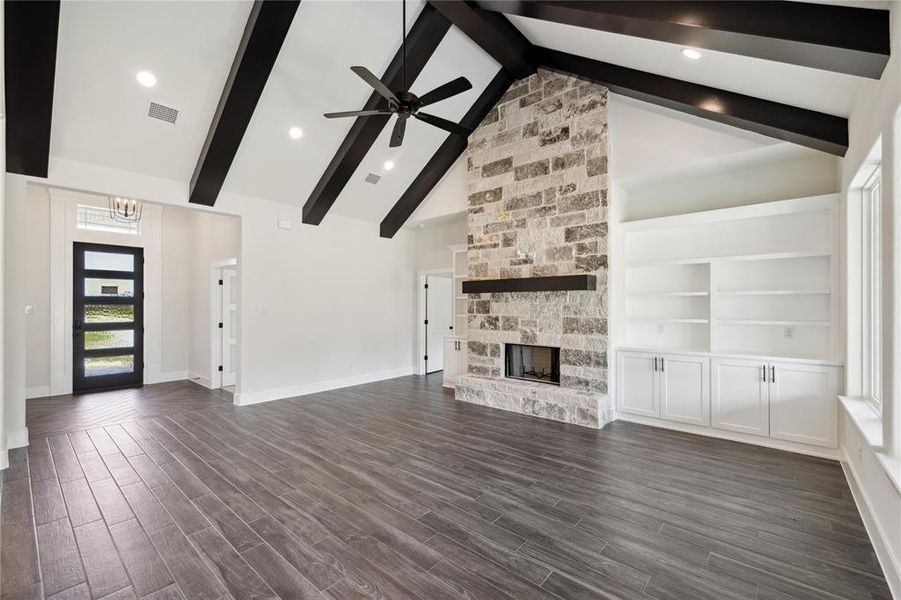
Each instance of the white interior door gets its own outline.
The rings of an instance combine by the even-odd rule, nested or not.
[[[787,363],[773,363],[770,373],[770,416],[771,436],[779,439],[834,448],[837,443],[837,369],[833,367],[785,362]]]
[[[668,420],[706,426],[709,425],[709,358],[687,355],[666,354],[661,356],[660,367],[660,389],[661,417]]]
[[[236,385],[236,362],[237,342],[236,338],[237,326],[237,299],[236,268],[222,269],[222,303],[221,312],[222,324],[221,347],[222,373],[221,386],[227,386]]]
[[[617,407],[620,412],[653,417],[660,417],[657,388],[656,355],[648,353],[628,352],[618,352],[617,357]]]
[[[453,327],[453,280],[449,273],[448,276],[428,276],[426,280],[428,286],[425,290],[426,296],[426,355],[428,356],[426,372],[430,373],[444,370],[444,338],[454,334]]]
[[[721,429],[757,435],[769,435],[769,405],[767,375],[767,364],[763,361],[732,359],[714,359],[712,369],[712,426]]]

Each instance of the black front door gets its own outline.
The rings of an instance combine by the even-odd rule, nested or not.
[[[138,386],[143,384],[143,249],[137,248],[75,242],[73,262],[74,269],[73,302],[73,393]]]

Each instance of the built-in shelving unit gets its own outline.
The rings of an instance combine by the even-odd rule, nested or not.
[[[625,318],[620,345],[625,347],[719,353],[752,356],[837,360],[839,348],[837,280],[838,276],[837,195],[828,195],[629,222],[621,224],[625,268],[621,299]]]
[[[453,274],[454,286],[454,309],[453,314],[454,336],[466,337],[467,333],[468,319],[468,296],[463,293],[462,288],[462,284],[468,277],[468,249],[467,245],[456,245],[448,247],[452,253]]]

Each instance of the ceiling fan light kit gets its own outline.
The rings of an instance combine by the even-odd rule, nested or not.
[[[406,75],[406,31],[405,0],[402,0],[403,48],[402,84],[403,89],[393,92],[377,77],[364,66],[352,66],[351,70],[361,78],[389,103],[385,109],[336,112],[323,114],[327,118],[366,117],[381,115],[396,115],[397,117],[391,136],[389,146],[398,147],[402,144],[406,129],[406,122],[411,117],[454,134],[467,137],[472,131],[452,121],[426,113],[418,112],[421,108],[441,101],[471,89],[472,85],[466,78],[461,76],[434,89],[420,97],[407,90]]]

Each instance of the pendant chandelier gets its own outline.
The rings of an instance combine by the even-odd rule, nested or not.
[[[110,217],[116,221],[138,223],[141,219],[143,207],[143,203],[138,200],[115,196],[109,196],[109,203]]]

